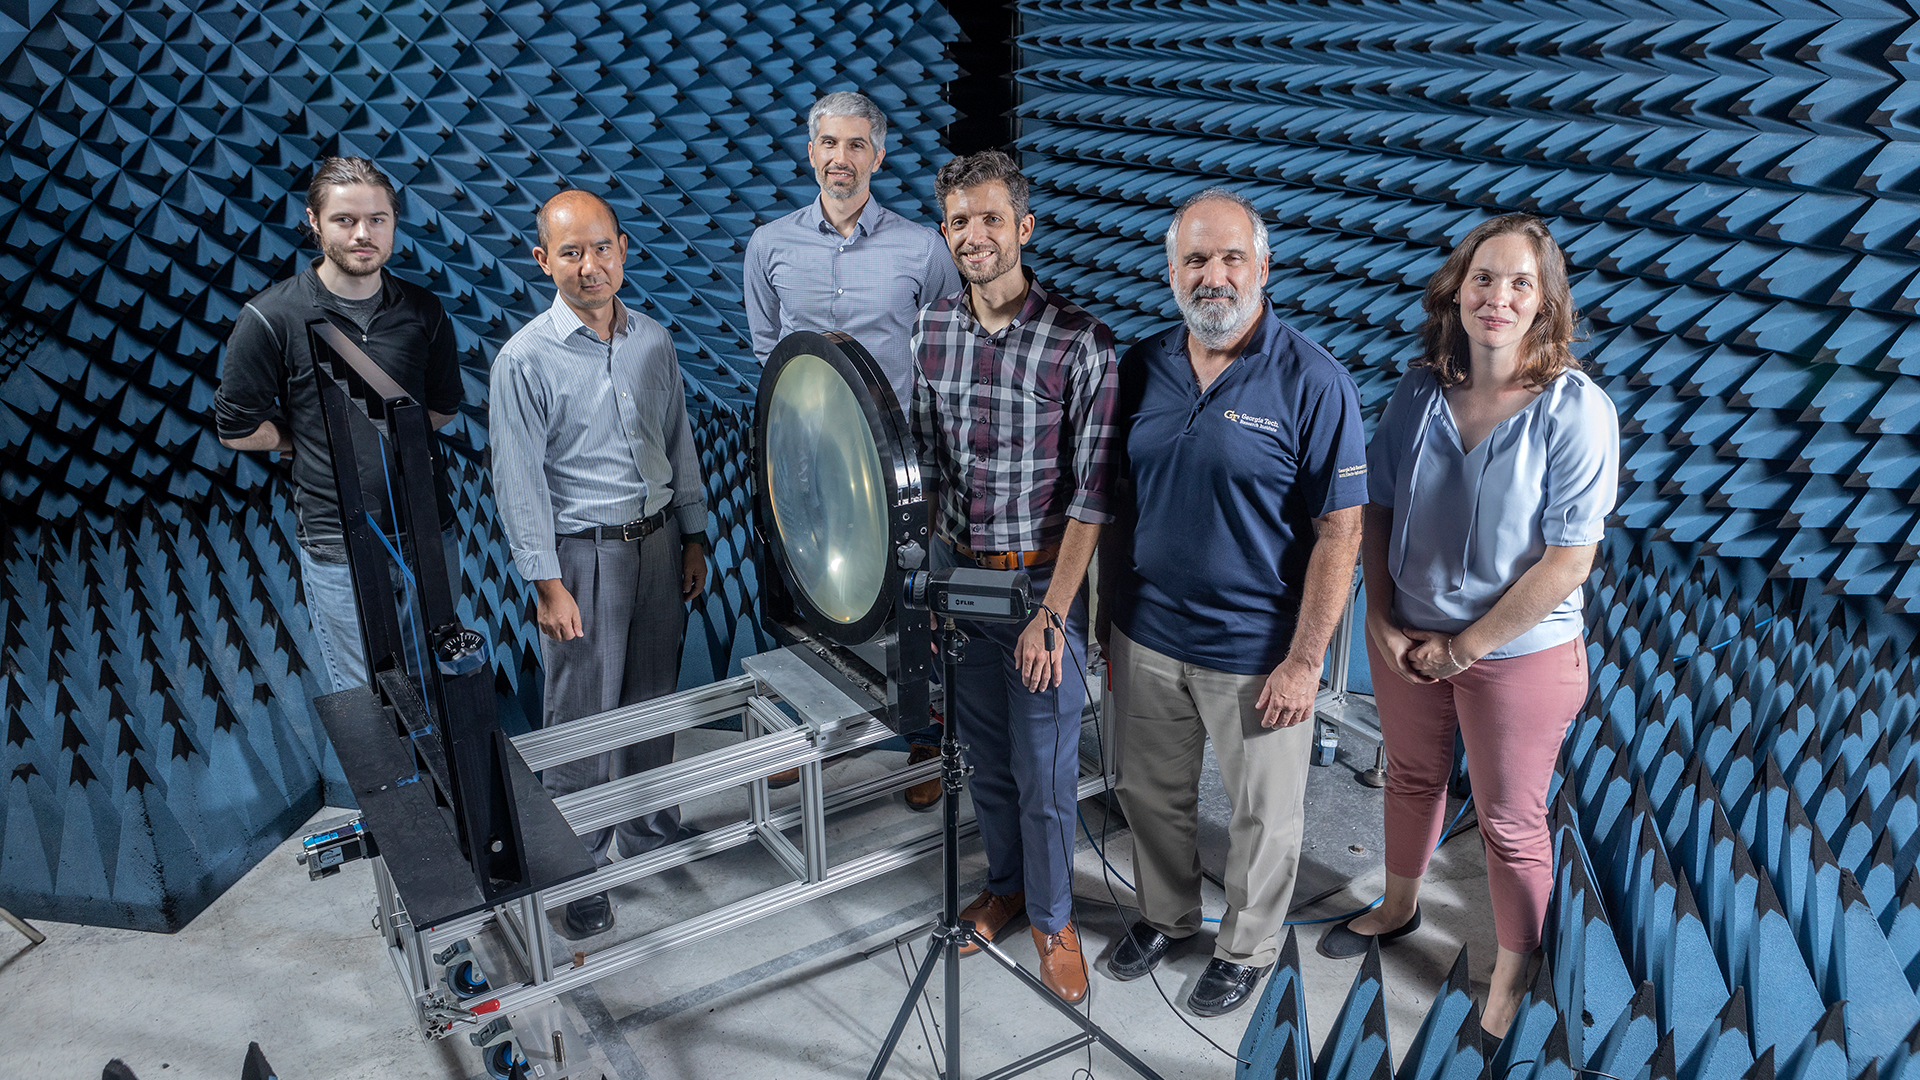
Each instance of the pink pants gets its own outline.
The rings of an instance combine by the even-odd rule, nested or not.
[[[1463,739],[1488,869],[1488,882],[1499,945],[1526,954],[1539,946],[1553,871],[1546,796],[1561,742],[1589,691],[1586,652],[1582,638],[1523,656],[1479,661],[1455,678],[1432,684],[1410,685],[1387,666],[1369,637],[1369,660],[1386,752],[1385,865],[1394,875],[1422,877],[1442,830],[1457,727]]]

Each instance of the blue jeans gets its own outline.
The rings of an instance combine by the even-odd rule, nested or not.
[[[363,636],[348,562],[336,563],[315,558],[303,546],[299,549],[302,583],[312,624],[322,680],[329,693],[368,684],[368,675]],[[410,601],[407,582],[390,559],[389,566],[407,661],[413,671],[419,671],[420,658],[417,653],[416,605]],[[450,587],[457,602],[461,586],[458,543],[453,529],[441,533]]]
[[[1087,603],[1077,596],[1066,615],[1067,647],[1060,687],[1036,693],[1027,691],[1014,658],[1022,624],[956,620],[969,639],[949,693],[949,715],[974,771],[970,784],[978,825],[989,862],[988,890],[1001,896],[1024,890],[1029,920],[1043,933],[1057,933],[1072,920],[1072,859],[1076,826],[1081,716],[1087,687],[1074,670],[1086,657]],[[1027,571],[1036,603],[1043,597],[1053,572],[1051,565]],[[933,566],[953,565],[952,549],[936,539]]]

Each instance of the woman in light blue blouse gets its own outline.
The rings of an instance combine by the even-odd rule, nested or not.
[[[1377,907],[1329,930],[1320,948],[1331,955],[1357,955],[1373,937],[1385,944],[1418,929],[1420,881],[1441,831],[1456,728],[1466,746],[1499,946],[1482,1023],[1492,1037],[1505,1035],[1525,988],[1529,955],[1538,948],[1553,873],[1545,797],[1560,744],[1588,689],[1581,592],[1615,497],[1619,434],[1614,406],[1569,350],[1577,321],[1561,252],[1538,217],[1514,213],[1482,223],[1456,248],[1426,288],[1423,358],[1401,380],[1369,448],[1369,497],[1364,544],[1369,656],[1388,760],[1385,900]]]

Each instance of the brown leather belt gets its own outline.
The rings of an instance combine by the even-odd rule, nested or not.
[[[1012,570],[1029,569],[1048,564],[1057,557],[1061,545],[1056,543],[1042,549],[1031,551],[1009,551],[975,552],[966,547],[943,536],[959,557],[972,562],[981,568],[993,570]]]

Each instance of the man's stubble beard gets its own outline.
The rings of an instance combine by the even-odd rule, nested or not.
[[[988,285],[1017,268],[1020,254],[1016,251],[1010,254],[1003,251],[998,253],[994,262],[985,271],[970,271],[956,258],[956,266],[962,278],[970,285]]]
[[[369,268],[359,268],[349,245],[334,245],[322,241],[323,256],[341,272],[351,277],[365,277],[377,274],[391,257],[391,251],[382,252]]]

